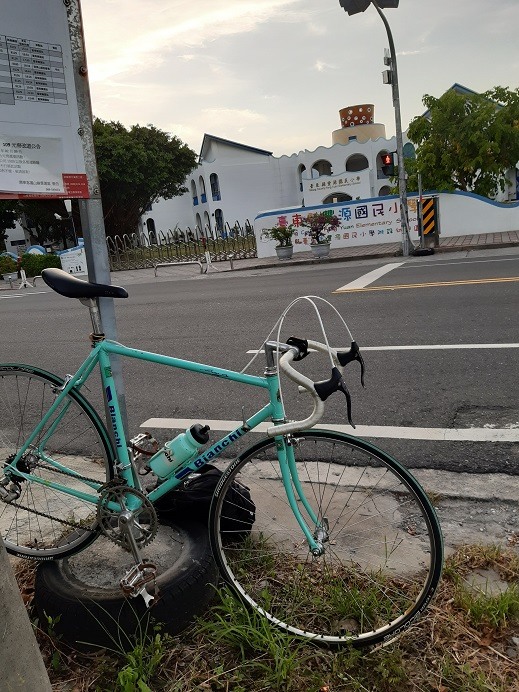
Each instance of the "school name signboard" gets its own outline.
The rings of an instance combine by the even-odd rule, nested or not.
[[[63,0],[0,0],[0,140],[0,198],[78,197],[85,198],[89,197],[82,143],[79,134],[80,126],[74,77],[67,10]]]
[[[355,202],[345,202],[315,207],[305,207],[267,212],[258,215],[255,220],[255,230],[258,240],[258,257],[275,256],[275,241],[266,238],[264,231],[275,226],[293,225],[295,229],[292,241],[295,251],[309,251],[311,241],[303,224],[304,218],[307,214],[317,212],[337,216],[341,224],[330,234],[331,248],[337,248],[385,243],[402,243],[402,232],[398,197],[381,197]],[[415,243],[418,239],[417,204],[416,199],[410,198],[408,203],[411,238]]]

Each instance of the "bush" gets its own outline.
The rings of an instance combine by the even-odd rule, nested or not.
[[[17,265],[15,261],[9,255],[5,255],[0,257],[0,274],[6,274],[17,271]]]
[[[61,263],[59,258],[57,255],[51,254],[42,255],[25,253],[22,258],[21,268],[23,268],[27,276],[32,277],[40,275],[42,270],[49,267],[54,267],[61,268]]]

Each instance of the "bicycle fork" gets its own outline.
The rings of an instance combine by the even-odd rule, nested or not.
[[[329,523],[327,517],[318,518],[307,499],[297,471],[294,450],[298,440],[289,435],[275,439],[277,448],[283,482],[289,503],[296,519],[302,530],[313,556],[318,557],[325,553],[325,544],[329,539]],[[315,528],[312,533],[299,508],[298,501],[301,503]]]

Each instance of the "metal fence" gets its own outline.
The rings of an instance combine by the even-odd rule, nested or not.
[[[227,225],[214,237],[208,228],[202,231],[198,228],[182,230],[178,228],[167,233],[150,231],[146,233],[138,233],[107,237],[107,246],[111,271],[146,268],[162,263],[194,261],[205,260],[206,251],[210,256],[211,262],[257,257],[256,239],[252,225],[247,220],[243,226],[237,222],[234,226]]]

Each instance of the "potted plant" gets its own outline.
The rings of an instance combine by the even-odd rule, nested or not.
[[[307,229],[304,233],[311,238],[311,249],[315,257],[325,257],[329,254],[331,238],[331,234],[340,224],[339,218],[335,215],[322,212],[308,213],[301,222],[301,226]]]
[[[275,226],[269,229],[265,229],[263,232],[263,237],[270,239],[275,240],[277,244],[275,249],[278,259],[291,259],[293,252],[292,238],[295,228],[292,224],[285,226]]]
[[[17,272],[17,264],[14,259],[8,255],[2,255],[0,258],[0,273],[5,281],[16,280],[18,275]]]

